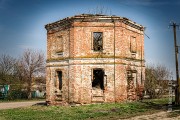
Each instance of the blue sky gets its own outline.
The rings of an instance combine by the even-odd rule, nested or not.
[[[145,56],[146,64],[162,64],[169,68],[173,73],[175,70],[174,49],[174,45],[172,28],[168,28],[169,23],[173,20],[177,23],[180,23],[180,1],[176,0],[0,0],[0,54],[9,54],[17,58],[23,51],[23,50],[28,48],[33,49],[38,49],[46,51],[46,30],[44,29],[44,25],[58,20],[66,17],[73,16],[77,14],[88,13],[93,13],[100,8],[104,8],[104,12],[109,15],[115,15],[119,16],[126,17],[146,27],[145,33],[151,38],[149,40],[145,35]],[[180,30],[177,30],[177,38],[179,42],[180,36]]]

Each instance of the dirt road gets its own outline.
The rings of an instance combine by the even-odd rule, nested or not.
[[[0,103],[0,110],[3,109],[9,109],[22,107],[26,107],[31,106],[37,104],[45,104],[45,101],[27,101],[23,102],[9,102],[5,103],[5,102]]]
[[[170,117],[166,116],[168,115],[168,112],[162,111],[164,112],[159,112],[154,114],[148,115],[143,115],[134,117],[127,119],[123,119],[126,120],[180,120],[180,115],[175,117]]]

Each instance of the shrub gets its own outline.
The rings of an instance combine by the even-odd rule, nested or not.
[[[28,97],[27,92],[27,91],[16,90],[12,90],[10,91],[9,92],[7,98],[9,100],[22,99],[27,99],[27,95]]]

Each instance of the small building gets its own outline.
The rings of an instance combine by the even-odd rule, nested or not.
[[[72,17],[68,17],[58,21],[46,25],[45,27],[47,31],[47,65],[46,70],[47,74],[46,79],[46,100],[48,104],[59,104],[63,105],[70,104],[83,104],[111,102],[119,102],[129,100],[139,100],[142,96],[143,84],[145,77],[144,48],[144,27],[124,17],[95,14],[82,14],[80,15],[76,15]]]
[[[11,85],[0,85],[0,99],[3,99],[7,97],[10,86]]]

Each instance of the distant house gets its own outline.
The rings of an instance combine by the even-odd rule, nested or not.
[[[33,78],[33,82],[32,86],[31,91],[32,98],[45,98],[46,90],[45,76],[37,76]]]
[[[161,97],[169,97],[170,93],[171,92],[173,93],[171,93],[173,96],[175,92],[176,82],[175,80],[157,80],[157,81],[156,85],[155,83],[153,89],[149,90],[147,87],[144,91],[144,98],[151,98],[152,96]],[[172,89],[172,91],[170,90]],[[171,86],[171,89],[170,88]]]
[[[119,102],[129,100],[139,100],[142,96],[143,87],[145,76],[144,51],[144,27],[124,17],[103,15],[95,14],[97,15],[89,14],[82,14],[71,17],[68,17],[58,21],[46,25],[45,27],[47,31],[47,65],[46,69],[47,73],[46,82],[46,100],[48,104],[61,104],[61,105],[74,103],[78,104],[82,104],[102,102]]]
[[[11,85],[0,85],[0,98],[3,99],[7,96],[10,86]]]

